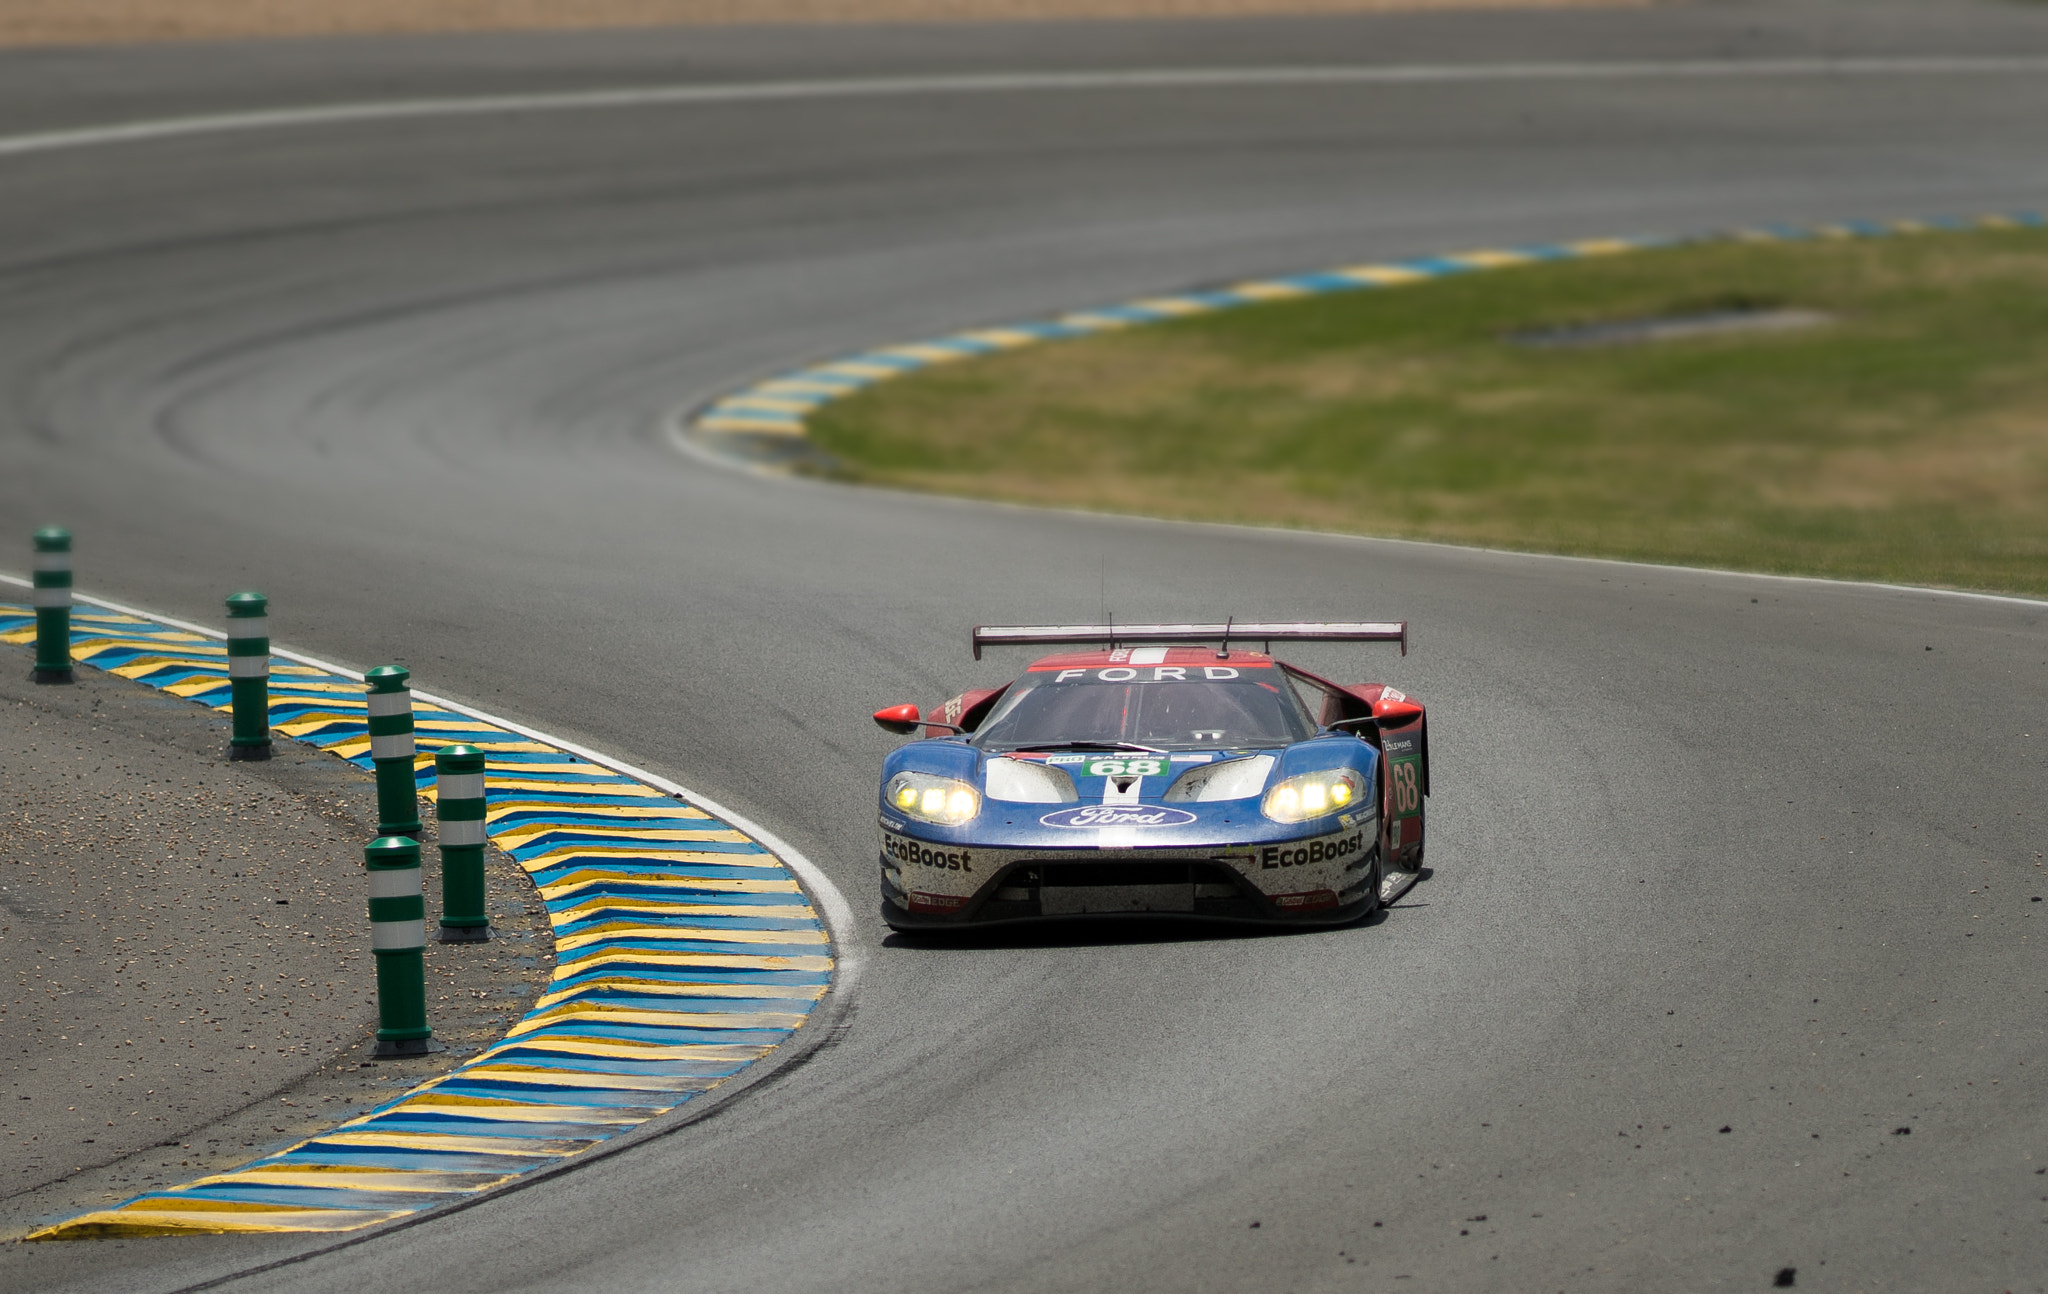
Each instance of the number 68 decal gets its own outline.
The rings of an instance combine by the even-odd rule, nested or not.
[[[1161,760],[1144,758],[1130,759],[1103,759],[1091,761],[1086,768],[1089,776],[1160,776],[1164,771],[1165,765]]]
[[[1415,756],[1394,758],[1389,762],[1387,806],[1390,817],[1401,818],[1415,816],[1421,809],[1420,757]]]

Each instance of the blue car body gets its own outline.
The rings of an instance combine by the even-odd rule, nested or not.
[[[1419,875],[1426,746],[1420,705],[1382,684],[1343,688],[1256,653],[1163,648],[1125,649],[1047,657],[1006,687],[964,694],[926,713],[903,706],[876,716],[889,727],[958,728],[896,748],[884,761],[878,805],[883,917],[895,929],[926,929],[1069,917],[1158,916],[1292,924],[1354,921],[1403,891]],[[1016,718],[1045,697],[1045,720],[1032,729]],[[1153,728],[1133,733],[1134,717],[1149,707]],[[1081,733],[1070,740],[1059,722],[1077,716]],[[1246,695],[1265,711],[1230,708]],[[1215,727],[1174,728],[1189,716]],[[1397,712],[1384,731],[1374,709]],[[1263,731],[1229,731],[1230,719]],[[1192,680],[1209,691],[1171,686]]]

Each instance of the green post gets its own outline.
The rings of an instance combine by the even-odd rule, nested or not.
[[[34,532],[33,604],[36,614],[36,658],[31,677],[35,683],[69,683],[74,681],[70,637],[70,611],[72,603],[71,534],[63,528],[49,527]]]
[[[457,744],[438,751],[435,756],[437,837],[442,862],[443,910],[438,937],[442,942],[483,942],[492,938],[486,911],[484,856],[486,841],[486,753],[475,745]]]
[[[267,691],[270,645],[267,627],[267,598],[259,592],[247,591],[227,596],[226,635],[232,709],[232,734],[228,754],[230,760],[264,760],[272,757]]]
[[[369,885],[368,905],[376,967],[379,1027],[374,1055],[379,1057],[421,1055],[430,1050],[431,1029],[426,1020],[424,973],[424,907],[418,842],[404,837],[383,836],[366,845],[364,853]]]
[[[415,773],[416,744],[408,670],[401,666],[390,665],[373,668],[364,676],[367,687],[368,724],[377,791],[380,836],[418,836],[424,827],[418,816],[418,789]]]

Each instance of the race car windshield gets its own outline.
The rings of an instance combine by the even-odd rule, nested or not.
[[[1312,735],[1313,729],[1301,704],[1275,670],[1271,679],[1240,677],[1223,680],[1132,680],[1116,677],[1133,671],[1088,669],[1020,678],[973,739],[979,747],[1002,750],[1049,749],[1096,744],[1125,744],[1161,749],[1247,748],[1289,745]]]

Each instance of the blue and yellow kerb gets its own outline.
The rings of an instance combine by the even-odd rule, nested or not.
[[[780,375],[713,402],[686,421],[690,437],[707,448],[766,468],[787,470],[805,460],[806,418],[826,403],[882,381],[936,365],[995,352],[1279,300],[1399,286],[1473,272],[1539,263],[1615,255],[1650,249],[1724,241],[1777,242],[1875,237],[1944,231],[2032,227],[2048,224],[2040,213],[2024,212],[1963,219],[1853,221],[1812,227],[1766,226],[1693,237],[1623,237],[1513,248],[1486,249],[1386,263],[1355,265],[1289,277],[1248,281],[1214,290],[1153,297],[1047,319],[961,332],[939,338],[864,352]]]
[[[701,807],[570,752],[445,706],[421,702],[415,709],[415,780],[421,795],[435,796],[435,753],[460,744],[484,752],[489,764],[484,834],[525,868],[547,905],[557,947],[553,983],[505,1039],[459,1067],[356,1119],[226,1173],[145,1195],[32,1232],[29,1239],[243,1232],[340,1232],[380,1224],[485,1190],[619,1136],[736,1076],[802,1027],[829,986],[835,965],[827,933],[792,871],[764,845]],[[223,642],[131,614],[83,604],[70,623],[74,659],[223,711],[231,705],[231,659]],[[270,727],[370,768],[373,744],[363,684],[352,676],[274,656],[268,661]],[[30,607],[0,603],[0,642],[33,643],[36,617]]]

